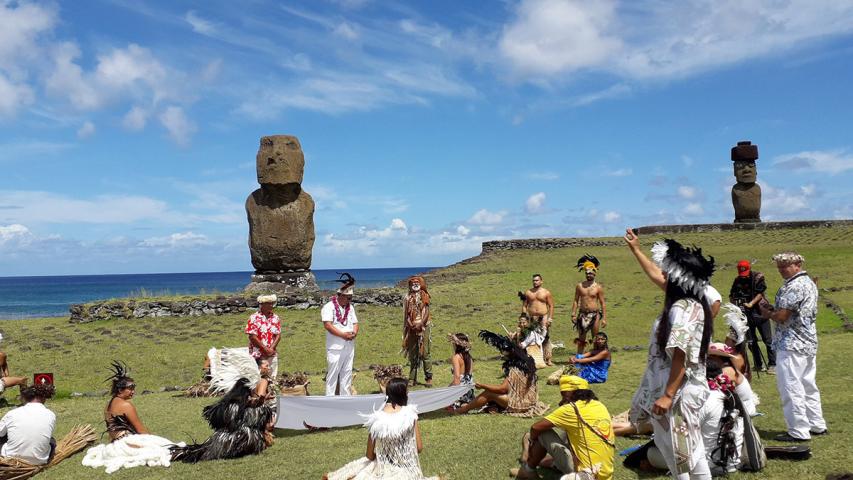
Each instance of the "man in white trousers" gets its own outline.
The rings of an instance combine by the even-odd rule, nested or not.
[[[816,384],[816,358],[818,341],[815,323],[817,313],[818,291],[814,282],[802,268],[803,257],[795,252],[783,252],[772,257],[780,274],[785,281],[776,294],[775,307],[762,309],[762,314],[774,321],[773,348],[776,352],[777,374],[777,385],[787,426],[787,433],[778,435],[775,439],[781,441],[809,441],[812,435],[824,435],[828,433],[822,414],[820,393]]]
[[[352,377],[352,370],[354,355],[354,340],[358,333],[358,322],[352,301],[353,287],[345,284],[337,292],[321,309],[321,317],[326,333],[326,352],[327,362],[326,385],[325,396],[344,395],[351,395]]]

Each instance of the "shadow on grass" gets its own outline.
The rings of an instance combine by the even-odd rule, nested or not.
[[[766,441],[769,440],[773,440],[776,435],[787,433],[786,431],[782,430],[764,430],[756,427],[757,432],[758,432],[761,439]]]

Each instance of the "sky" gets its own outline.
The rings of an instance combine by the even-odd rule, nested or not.
[[[244,202],[257,185],[255,158],[261,136],[285,133],[299,137],[306,159],[303,188],[316,202],[313,268],[353,268],[445,265],[479,254],[482,241],[509,238],[621,235],[627,225],[732,222],[730,148],[742,139],[759,145],[758,180],[763,192],[762,220],[853,219],[853,138],[850,119],[853,96],[853,3],[817,0],[717,1],[513,0],[488,2],[343,0],[285,1],[134,1],[130,0],[0,1],[0,265],[0,276],[251,270]]]

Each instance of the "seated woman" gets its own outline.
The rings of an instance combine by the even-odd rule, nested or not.
[[[270,395],[268,389],[271,373],[270,366],[266,360],[260,360],[258,367],[262,376],[253,390],[250,385],[250,380],[241,377],[228,392],[217,402],[204,408],[202,415],[214,430],[213,434],[203,443],[171,447],[172,460],[193,463],[201,461],[242,457],[248,455],[258,454],[273,443],[272,431],[275,421],[274,411],[270,404]]]
[[[417,419],[417,409],[415,405],[408,405],[407,381],[402,378],[392,378],[386,388],[387,400],[383,408],[367,416],[365,424],[369,431],[366,456],[351,462],[339,469],[323,477],[328,480],[375,480],[383,479],[426,480],[419,465],[419,453],[423,450],[423,446]]]
[[[480,408],[489,403],[496,404],[503,412],[513,416],[530,417],[541,415],[548,409],[547,405],[538,400],[538,394],[536,368],[533,359],[518,345],[511,341],[508,337],[496,334],[482,329],[478,335],[486,343],[497,348],[500,352],[504,361],[502,365],[505,377],[501,385],[490,385],[475,383],[475,387],[484,390],[473,401],[456,410],[457,414],[464,414],[471,410]]]
[[[731,303],[726,303],[723,307],[725,311],[724,318],[729,328],[727,336],[724,343],[733,349],[731,361],[733,367],[746,377],[747,380],[752,381],[751,371],[751,367],[748,355],[746,336],[748,329],[748,323],[745,315],[740,308]]]
[[[721,369],[722,373],[732,380],[735,386],[734,392],[738,395],[748,416],[753,417],[757,415],[757,406],[760,401],[752,389],[749,381],[733,364],[735,353],[732,348],[722,343],[711,343],[708,349],[708,362]]]
[[[106,473],[112,473],[121,468],[130,468],[142,465],[168,467],[170,463],[169,447],[175,443],[163,437],[151,435],[139,417],[136,409],[131,401],[135,393],[136,384],[128,374],[127,366],[117,361],[113,361],[112,366],[113,375],[107,379],[111,381],[112,397],[105,410],[104,415],[107,431],[110,437],[111,443],[94,446],[88,450],[82,462],[83,465],[95,468],[106,467]]]
[[[585,353],[579,354],[569,359],[571,364],[575,364],[578,368],[578,376],[585,379],[592,384],[606,382],[611,361],[611,354],[609,350],[607,333],[602,332],[598,332],[593,340],[593,347],[591,351]]]
[[[21,389],[27,386],[27,378],[18,376],[10,376],[7,361],[7,356],[5,352],[0,352],[0,394],[2,394],[7,387],[17,386]],[[0,335],[0,340],[2,339],[2,335]]]
[[[473,359],[470,353],[471,346],[469,339],[465,333],[457,333],[448,335],[448,339],[454,349],[454,353],[451,359],[451,371],[453,379],[449,386],[454,386],[464,384],[473,386],[472,388],[456,401],[453,406],[448,408],[458,408],[474,399],[473,363]]]

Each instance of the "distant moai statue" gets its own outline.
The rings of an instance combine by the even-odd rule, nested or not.
[[[316,288],[316,282],[310,270],[315,233],[313,218],[315,207],[312,197],[301,188],[305,162],[300,143],[296,137],[286,135],[262,136],[256,158],[257,178],[261,187],[250,194],[246,201],[246,209],[249,226],[249,246],[255,273],[246,290],[253,292],[270,292],[288,293],[307,288]]]
[[[761,190],[760,185],[756,183],[757,176],[756,161],[759,157],[757,145],[752,145],[750,141],[740,141],[731,150],[731,158],[733,162],[733,171],[737,182],[732,188],[731,193],[735,214],[734,223],[761,223],[760,215],[761,203]]]

